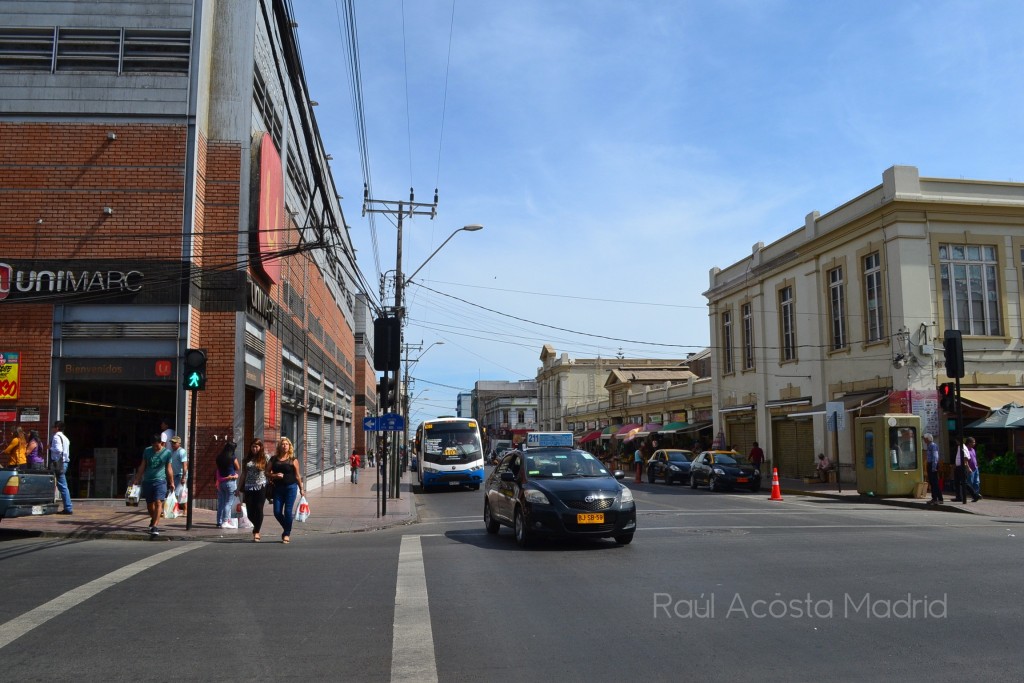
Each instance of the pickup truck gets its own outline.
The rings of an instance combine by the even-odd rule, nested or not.
[[[60,506],[55,500],[55,478],[53,474],[43,471],[17,471],[13,469],[0,469],[0,519],[34,515],[56,514]]]

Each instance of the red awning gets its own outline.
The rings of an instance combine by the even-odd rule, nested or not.
[[[585,434],[579,439],[578,443],[586,443],[597,440],[601,437],[602,430],[595,430]]]

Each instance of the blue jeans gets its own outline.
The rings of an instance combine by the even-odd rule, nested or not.
[[[66,479],[66,474],[62,471],[56,474],[56,484],[62,500],[65,512],[70,512],[73,510],[73,506],[68,485]]]
[[[232,519],[232,509],[234,505],[234,495],[237,485],[237,480],[229,479],[221,482],[218,486],[218,495],[217,524],[218,526]]]
[[[351,466],[351,473],[350,477],[352,483],[358,483],[359,473],[359,468],[357,467]]]
[[[968,483],[973,492],[974,497],[980,496],[980,470],[976,470],[968,474]]]
[[[285,486],[277,483],[274,487],[273,512],[274,516],[281,526],[282,530],[284,536],[290,536],[294,517],[295,506],[298,495],[298,483]]]

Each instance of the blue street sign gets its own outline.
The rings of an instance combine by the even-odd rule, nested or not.
[[[379,431],[400,431],[404,429],[404,420],[402,416],[396,413],[387,413],[379,418],[380,422],[379,427]]]
[[[364,431],[380,431],[379,420],[375,417],[365,417],[363,421],[363,427]]]

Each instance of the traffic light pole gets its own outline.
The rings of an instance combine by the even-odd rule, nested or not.
[[[195,469],[196,465],[195,458],[196,425],[197,403],[198,391],[194,389],[190,391],[191,397],[189,428],[189,456],[186,479],[186,486],[189,497],[186,507],[186,530],[192,530],[194,491],[193,485],[195,477]]]

